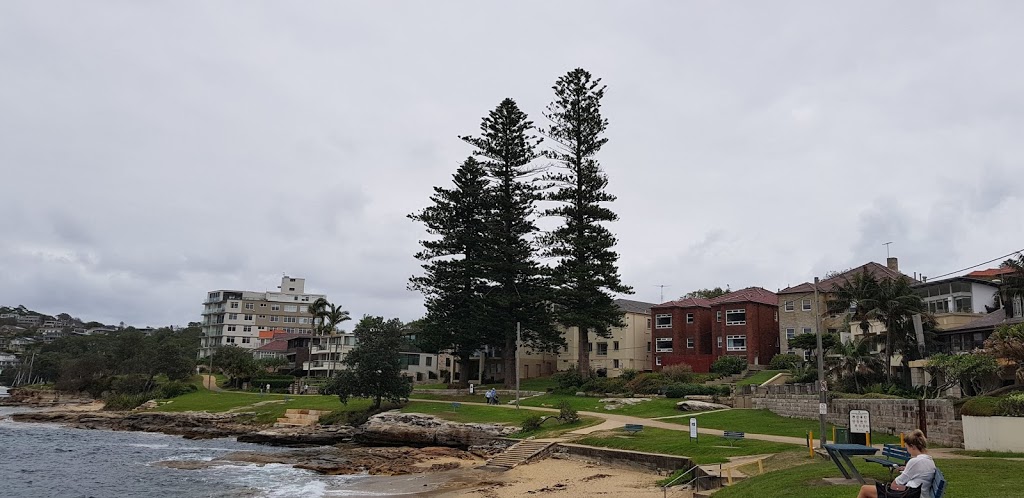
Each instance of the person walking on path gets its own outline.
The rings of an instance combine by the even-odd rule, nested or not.
[[[485,396],[488,405],[495,404],[496,390],[492,388],[487,391],[486,390]]]

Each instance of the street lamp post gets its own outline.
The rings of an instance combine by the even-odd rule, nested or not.
[[[818,292],[819,278],[815,276],[814,281],[814,306],[816,337],[817,355],[817,360],[819,400],[819,423],[820,445],[823,448],[826,443],[826,433],[825,435],[827,402],[826,397],[826,384],[824,372],[823,350],[823,346],[819,308],[819,296]]]

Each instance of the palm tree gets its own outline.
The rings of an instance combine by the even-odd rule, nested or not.
[[[1015,302],[1018,298],[1024,301],[1024,252],[1017,255],[1016,259],[1011,258],[1005,261],[1001,266],[1014,271],[1004,276],[1002,288],[1003,298],[1003,305],[1009,318],[1015,312],[1019,313],[1020,311],[1013,308],[1018,305]]]
[[[329,365],[328,376],[333,378],[334,353],[330,345],[336,333],[338,325],[343,322],[351,319],[348,311],[342,309],[340,306],[330,303],[323,316],[325,322],[324,327],[328,334],[329,360]]]
[[[829,374],[842,381],[852,377],[856,392],[861,392],[860,377],[876,373],[881,365],[881,361],[871,352],[873,339],[862,336],[846,342],[836,344],[832,349],[828,359]]]
[[[321,330],[323,330],[324,316],[328,310],[329,302],[321,296],[308,306],[307,311],[313,318],[313,328],[314,335]],[[316,320],[320,321],[319,328]]]
[[[849,322],[858,322],[862,332],[867,332],[870,327],[871,311],[874,307],[874,299],[878,292],[879,281],[865,270],[850,277],[845,277],[843,282],[832,289],[833,297],[827,304],[829,314],[842,315],[849,313]]]

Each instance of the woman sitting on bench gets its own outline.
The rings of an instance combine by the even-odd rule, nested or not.
[[[932,498],[931,485],[935,472],[936,467],[930,455],[926,454],[927,441],[922,431],[916,430],[904,439],[911,457],[905,467],[900,467],[901,473],[893,482],[887,485],[883,483],[862,486],[857,498]]]

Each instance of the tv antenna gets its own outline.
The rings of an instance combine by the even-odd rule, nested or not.
[[[890,256],[890,253],[889,246],[894,242],[890,241],[883,244],[886,248],[887,256],[887,260]]]
[[[662,284],[654,285],[654,286],[660,288],[660,299],[659,304],[664,302],[664,288],[669,287],[671,287],[671,285]]]

